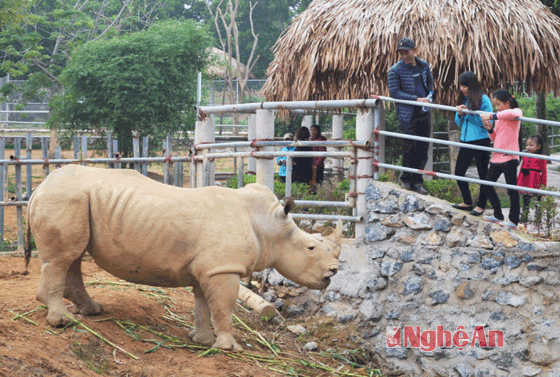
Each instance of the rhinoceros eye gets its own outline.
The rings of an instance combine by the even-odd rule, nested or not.
[[[309,247],[309,250],[314,250],[315,248],[316,247],[313,246]]]

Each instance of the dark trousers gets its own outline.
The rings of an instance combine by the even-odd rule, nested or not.
[[[489,152],[461,147],[458,154],[455,169],[455,175],[464,177],[473,159],[475,160],[479,178],[484,180],[487,177],[488,167],[490,156]],[[460,190],[463,198],[463,204],[472,205],[473,203],[468,183],[463,181],[457,181]],[[487,186],[481,186],[477,206],[485,210],[487,200],[485,188]],[[467,144],[489,147],[490,145],[490,138],[483,139],[464,143]]]
[[[518,160],[511,160],[507,162],[497,164],[491,163],[488,171],[487,180],[495,183],[503,172],[507,184],[513,185],[517,185],[517,174]],[[516,190],[512,190],[508,189],[507,191],[510,198],[511,204],[509,216],[509,220],[514,224],[518,224],[520,212],[520,203],[519,192]],[[484,186],[485,188],[486,194],[494,210],[494,216],[498,219],[503,220],[504,218],[501,209],[500,200],[493,186]]]
[[[423,169],[427,162],[428,158],[429,142],[403,139],[403,167],[419,169]],[[425,116],[414,117],[410,122],[401,122],[401,126],[404,134],[425,137],[429,137],[430,135],[431,124],[429,115]],[[412,185],[420,183],[423,184],[422,174],[416,173],[402,172],[401,177],[400,176],[402,182],[406,182]]]

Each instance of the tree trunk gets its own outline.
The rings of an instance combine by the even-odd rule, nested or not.
[[[451,112],[447,112],[447,125],[448,139],[449,141],[458,142],[460,141],[460,130],[458,130],[454,127],[455,123],[455,113]],[[454,174],[458,155],[460,147],[454,146],[449,146],[449,170],[450,174]]]
[[[54,159],[56,154],[56,149],[59,145],[58,135],[58,131],[55,129],[51,129],[50,134],[50,141],[49,145],[48,158],[50,159]]]
[[[535,102],[536,110],[536,118],[541,119],[546,119],[546,92],[538,92],[536,96],[536,104]],[[538,134],[542,137],[543,141],[543,155],[550,155],[549,139],[548,134],[548,125],[538,124],[537,129]]]

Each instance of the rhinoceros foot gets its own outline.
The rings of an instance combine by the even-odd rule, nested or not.
[[[47,321],[51,326],[56,327],[62,327],[67,325],[76,319],[66,310],[62,312],[49,309],[49,311],[47,317]]]
[[[231,350],[239,352],[243,351],[243,348],[235,341],[234,337],[230,334],[219,334],[215,342],[212,347],[218,349]]]
[[[209,347],[213,345],[215,341],[216,338],[212,330],[203,331],[195,329],[188,334],[192,338],[193,342],[201,344]]]
[[[73,314],[91,315],[95,315],[99,314],[103,311],[101,306],[95,302],[93,301],[83,305],[76,305],[72,310]]]

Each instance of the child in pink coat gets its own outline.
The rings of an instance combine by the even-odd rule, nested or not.
[[[497,149],[516,151],[520,151],[519,144],[519,135],[521,123],[517,118],[523,115],[515,98],[507,90],[497,90],[492,97],[492,101],[497,111],[495,114],[482,114],[481,117],[484,122],[485,128],[489,131],[490,137],[494,144],[493,147]],[[499,198],[493,186],[483,186],[486,191],[486,194],[494,210],[494,216],[483,216],[485,220],[497,223],[501,225],[515,230],[519,221],[520,211],[519,191],[509,189],[507,190],[511,203],[509,218],[505,220],[502,212]],[[519,164],[519,156],[496,152],[493,151],[486,180],[496,182],[503,172],[507,184],[513,185],[517,185],[517,168]],[[490,120],[494,120],[494,124],[491,123]]]

